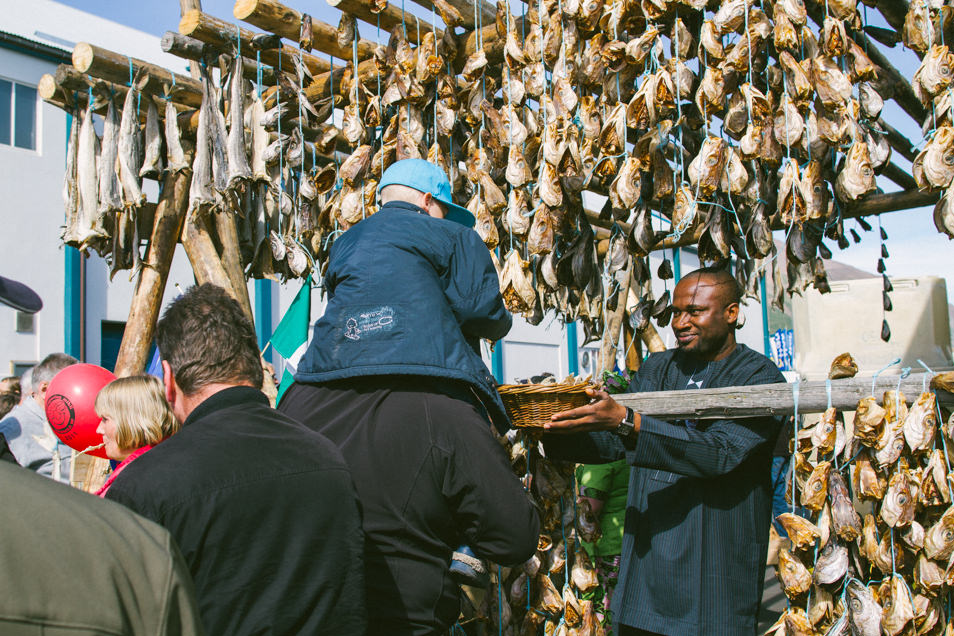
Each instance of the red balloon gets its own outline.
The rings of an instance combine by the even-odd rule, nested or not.
[[[50,383],[46,394],[45,407],[46,415],[53,431],[62,442],[79,451],[102,444],[104,438],[95,432],[101,420],[96,414],[94,407],[96,397],[104,386],[116,379],[115,375],[106,369],[96,365],[82,363],[69,366],[58,373]],[[103,448],[88,453],[98,457],[107,458]]]

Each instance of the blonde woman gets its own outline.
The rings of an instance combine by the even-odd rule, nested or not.
[[[178,431],[180,426],[165,397],[163,384],[156,378],[148,375],[142,375],[116,379],[104,387],[97,396],[95,403],[95,412],[103,419],[95,431],[103,436],[105,454],[111,459],[121,462],[113,471],[105,483],[95,494],[103,497],[115,478],[127,465],[166,438]]]

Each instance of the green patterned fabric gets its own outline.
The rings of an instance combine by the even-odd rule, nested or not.
[[[600,518],[602,536],[594,543],[581,542],[584,548],[590,556],[610,556],[619,555],[621,551],[630,469],[626,459],[604,464],[582,464],[577,467],[577,479],[582,495],[601,499],[605,502]]]

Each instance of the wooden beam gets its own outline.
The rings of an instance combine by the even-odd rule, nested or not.
[[[40,78],[37,89],[39,96],[49,103],[63,110],[71,110],[75,107],[86,109],[88,101],[88,78],[69,66],[61,64],[57,71],[59,76],[61,68],[66,70],[62,75],[67,78],[65,85],[58,82],[54,75],[45,74]],[[181,133],[194,135],[198,125],[197,110],[188,108],[179,113],[177,120]],[[102,81],[104,85],[114,91],[118,104],[123,100],[128,88]],[[108,106],[104,103],[93,110],[98,114],[105,114]],[[140,110],[140,120],[145,123],[146,115],[146,110]],[[160,108],[158,114],[160,119],[164,119],[164,109]],[[82,83],[76,84],[78,78],[82,78]]]
[[[408,12],[404,12],[390,2],[383,11],[377,14],[371,12],[366,1],[360,0],[328,0],[329,5],[351,15],[360,20],[375,27],[380,24],[382,31],[389,33],[397,26],[404,25],[408,42],[419,44],[418,34],[423,35],[426,31],[436,30],[436,36],[439,41],[443,34],[443,30],[437,29],[428,22]]]
[[[194,10],[184,14],[179,24],[179,33],[195,38],[223,52],[232,54],[237,43],[237,37],[241,42],[242,54],[250,58],[255,57],[255,49],[250,42],[256,34],[240,27],[200,11]],[[297,47],[291,47],[283,44],[280,48],[260,50],[260,57],[262,62],[282,71],[290,73],[294,71],[294,58],[301,54],[304,63],[313,74],[325,73],[330,70],[330,62],[309,54],[300,52]]]
[[[286,6],[276,0],[237,0],[232,11],[235,18],[294,42],[298,42],[303,14],[292,8]],[[342,59],[351,60],[353,56],[352,46],[341,48],[337,42],[337,28],[312,17],[312,28],[313,48]],[[359,61],[372,57],[377,44],[360,38],[357,45]]]
[[[914,149],[914,144],[895,128],[883,120],[883,118],[879,118],[878,123],[884,128],[889,145],[903,157],[913,163],[918,153]]]
[[[120,377],[141,373],[145,369],[159,314],[161,303],[176,245],[180,236],[188,205],[191,174],[187,171],[166,174],[161,197],[157,207],[148,250],[140,271],[116,364],[116,374]]]
[[[933,205],[937,202],[940,196],[940,192],[927,192],[915,189],[906,191],[887,193],[872,194],[854,203],[848,205],[843,212],[843,218],[853,218],[886,213]]]
[[[893,163],[888,163],[884,168],[881,174],[891,180],[905,190],[917,189],[917,183],[912,176]]]
[[[894,29],[900,33],[903,27],[909,4],[906,0],[877,0],[875,3],[878,9],[884,17],[886,22]]]
[[[73,49],[72,62],[77,71],[124,86],[128,85],[131,71],[133,76],[142,69],[148,78],[147,84],[141,90],[156,95],[163,95],[174,83],[177,90],[176,101],[197,108],[201,103],[201,84],[190,77],[171,72],[159,66],[81,41]]]
[[[200,40],[172,31],[167,31],[161,38],[160,45],[163,51],[184,59],[195,61],[201,61],[208,58],[208,51],[205,43]],[[255,61],[243,56],[243,76],[252,81],[257,81],[259,68]],[[276,75],[274,69],[269,65],[261,64],[262,84],[271,85],[276,84]]]
[[[496,7],[492,4],[484,0],[447,0],[447,3],[456,9],[461,14],[462,20],[460,24],[464,29],[472,30],[476,28],[478,24],[474,16],[474,6],[476,2],[480,12],[479,21],[484,26],[494,24],[496,16]],[[426,10],[435,10],[434,3],[430,0],[411,0]]]
[[[739,418],[771,415],[782,416],[794,414],[795,406],[792,384],[780,383],[763,385],[709,389],[651,392],[613,395],[616,401],[642,414],[666,420]],[[850,378],[831,381],[831,405],[839,410],[854,410],[860,400],[871,395],[872,378]],[[798,411],[802,413],[823,413],[828,408],[828,394],[825,380],[799,383]],[[901,390],[910,400],[921,393],[924,374],[913,374],[901,381]],[[877,377],[874,395],[880,399],[884,391],[898,389],[898,377],[883,374]],[[943,404],[954,404],[954,395],[938,390],[938,401]]]

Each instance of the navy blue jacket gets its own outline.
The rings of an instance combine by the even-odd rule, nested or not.
[[[404,202],[389,202],[373,215],[345,232],[333,245],[325,278],[328,301],[324,315],[316,322],[312,339],[295,375],[296,382],[324,382],[364,376],[399,375],[434,376],[462,381],[473,387],[499,431],[510,426],[493,378],[479,354],[479,339],[499,340],[509,332],[513,321],[502,301],[497,273],[487,249],[475,231],[456,223],[427,216],[420,207]]]

